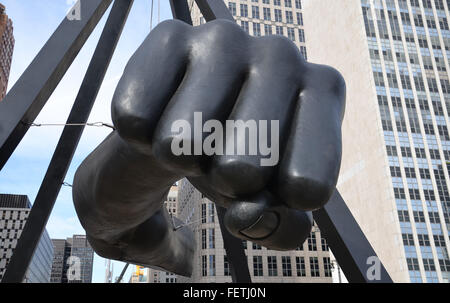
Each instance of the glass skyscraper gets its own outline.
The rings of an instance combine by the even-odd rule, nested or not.
[[[347,110],[343,128],[343,161],[338,188],[394,280],[398,282],[449,282],[450,276],[449,244],[450,182],[450,148],[449,123],[450,102],[449,61],[450,55],[449,0],[348,0],[344,1],[306,0],[304,4],[305,29],[308,36],[307,45],[312,62],[328,64],[340,70],[347,82]]]

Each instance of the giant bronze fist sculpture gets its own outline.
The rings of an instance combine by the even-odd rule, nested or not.
[[[224,220],[227,228],[234,236],[277,250],[291,250],[302,244],[311,230],[312,220],[311,211],[323,206],[334,191],[339,172],[341,156],[341,126],[345,104],[345,83],[339,73],[332,68],[305,62],[297,48],[291,41],[281,36],[251,37],[237,25],[229,21],[217,20],[198,27],[192,27],[180,21],[165,21],[152,31],[130,60],[118,85],[112,103],[112,116],[116,129],[80,166],[75,176],[73,194],[76,210],[93,248],[100,256],[146,266],[158,267],[182,275],[191,275],[194,246],[194,234],[186,227],[175,230],[163,203],[170,188],[176,181],[185,177],[207,197],[227,210]],[[258,128],[259,149],[254,147],[255,134],[250,130],[255,124]],[[235,128],[228,127],[228,121],[234,121]],[[189,124],[193,129],[182,128]],[[207,145],[210,151],[201,149]]]

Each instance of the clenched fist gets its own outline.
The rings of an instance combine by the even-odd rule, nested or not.
[[[77,213],[94,249],[102,256],[147,266],[155,266],[183,275],[190,275],[194,245],[193,233],[186,227],[174,231],[163,203],[171,184],[185,177],[209,199],[226,209],[225,225],[234,236],[260,244],[270,249],[285,250],[294,249],[302,244],[311,231],[312,217],[310,211],[320,208],[327,202],[335,188],[341,160],[341,126],[345,104],[345,83],[339,73],[332,68],[305,62],[297,48],[291,41],[281,36],[251,37],[233,22],[218,20],[193,28],[180,21],[165,21],[153,30],[130,60],[118,85],[112,103],[112,116],[116,129],[81,165],[75,176],[73,195]]]

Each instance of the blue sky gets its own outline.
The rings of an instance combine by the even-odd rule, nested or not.
[[[39,51],[65,16],[70,7],[71,0],[0,0],[6,7],[6,12],[13,21],[15,41],[16,40],[8,89],[11,88]],[[0,193],[26,194],[33,203],[61,133],[63,127],[32,127],[0,174]],[[89,122],[104,122],[111,123],[110,104],[115,87],[129,58],[149,33],[151,4],[151,0],[135,0],[118,46],[89,119]],[[65,123],[100,35],[108,14],[108,10],[38,117],[35,123]],[[76,215],[73,205],[70,186],[62,188],[47,226],[51,238],[65,238],[77,234],[85,234]],[[65,182],[72,183],[74,173],[81,162],[111,131],[107,128],[86,127]],[[96,255],[94,261],[93,282],[103,282],[105,272],[104,259]],[[172,18],[168,0],[161,0],[161,21]],[[113,275],[117,277],[125,264],[115,261]],[[157,9],[155,0],[154,26],[157,22]],[[134,267],[130,267],[125,277],[127,281]]]

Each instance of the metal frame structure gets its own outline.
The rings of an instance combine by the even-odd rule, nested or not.
[[[66,124],[76,124],[80,126],[65,126],[19,241],[1,283],[18,283],[22,281],[52,210],[80,139],[91,110],[94,103],[134,0],[115,0],[109,16]],[[90,0],[79,2],[82,20],[70,20],[66,17],[33,61],[0,104],[0,170],[2,169],[57,86],[99,21],[114,0]],[[392,282],[384,266],[379,262],[379,279],[371,281],[367,274],[370,264],[366,264],[376,254],[340,195],[336,190],[328,204],[323,208],[313,213],[314,218],[327,241],[349,282]],[[241,241],[230,234],[224,226],[223,221],[225,210],[218,207],[217,211],[226,250],[231,267],[233,282],[247,283],[251,282],[247,261]],[[216,0],[195,0],[207,22],[219,18],[235,21],[224,2]],[[192,21],[187,0],[170,0],[172,11],[175,18],[192,25]]]

